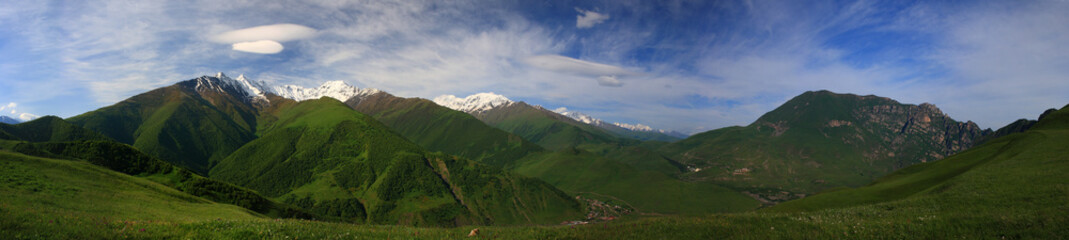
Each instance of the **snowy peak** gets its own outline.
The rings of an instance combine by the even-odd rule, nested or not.
[[[639,132],[656,132],[668,134],[678,134],[671,131],[657,129],[653,129],[652,127],[642,124],[630,124],[613,122],[611,124],[580,112],[570,111],[564,107],[553,110],[555,112],[573,119],[580,122],[598,127],[605,128],[611,126],[619,127],[627,130]]]
[[[516,102],[514,102],[503,96],[491,92],[489,93],[479,93],[468,96],[464,98],[459,98],[453,95],[444,95],[437,97],[433,100],[436,104],[456,110],[469,113],[481,112],[500,107],[508,106]]]
[[[616,123],[614,122],[613,124],[620,127],[634,131],[640,131],[651,132],[655,130],[649,126],[641,124],[633,124],[635,125],[624,123]],[[663,133],[667,132],[664,130],[659,130],[659,132]]]
[[[256,102],[258,101],[267,102],[266,94],[273,94],[298,101],[328,97],[334,98],[340,101],[345,101],[353,97],[360,96],[369,96],[381,92],[379,89],[367,88],[362,89],[349,85],[343,81],[328,81],[315,88],[307,88],[295,85],[272,86],[263,81],[256,81],[249,79],[242,74],[235,78],[231,78],[219,71],[214,77],[205,76],[192,80],[187,86],[193,87],[197,91],[216,91],[226,93],[245,98],[251,102]]]
[[[555,112],[573,119],[580,122],[587,124],[598,126],[605,124],[602,120],[593,117],[579,112],[572,111],[568,111],[568,108],[563,107],[552,110]]]
[[[194,89],[197,91],[215,91],[234,94],[235,96],[242,97],[250,101],[267,101],[264,89],[266,89],[264,82],[254,82],[247,79],[242,75],[235,79],[228,77],[224,73],[220,72],[214,77],[205,76],[195,79]]]
[[[272,88],[273,92],[280,96],[300,101],[312,99],[317,99],[326,96],[342,101],[346,101],[354,97],[366,97],[381,92],[380,90],[372,88],[364,88],[362,89],[349,85],[343,81],[328,81],[315,88],[309,88],[293,85],[289,85],[279,86]]]

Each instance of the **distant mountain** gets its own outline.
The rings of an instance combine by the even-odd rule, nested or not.
[[[551,150],[557,150],[587,144],[611,143],[618,141],[616,137],[606,131],[594,126],[582,123],[560,114],[538,106],[532,106],[522,102],[514,102],[503,96],[491,93],[479,93],[464,98],[460,98],[450,95],[441,96],[434,99],[437,104],[467,113],[489,125],[520,136],[529,141]]]
[[[565,108],[558,108],[553,111],[558,113],[584,123],[603,129],[620,137],[630,138],[645,141],[649,140],[670,142],[680,140],[688,135],[674,131],[670,131],[661,129],[654,129],[649,126],[641,124],[614,123],[609,123],[580,112],[570,111]]]
[[[1037,123],[1050,114],[1058,110],[1053,108],[1045,111],[1039,116],[1037,120],[1031,120],[1022,118],[1015,121],[995,131],[987,133],[978,143],[982,143],[994,139],[1015,133],[1025,132]]]
[[[888,98],[817,91],[799,95],[745,127],[730,127],[697,134],[686,139],[663,146],[659,150],[671,159],[687,165],[691,170],[682,177],[695,181],[711,181],[750,193],[771,203],[800,197],[825,189],[843,186],[857,187],[892,171],[919,163],[935,161],[969,148],[983,136],[984,132],[973,123],[955,121],[931,104],[912,105],[899,103]]]
[[[565,116],[578,123],[589,125],[614,136],[640,140],[675,141],[683,138],[687,135],[678,132],[655,129],[645,125],[637,124],[609,123],[582,113],[573,111],[569,111],[565,108],[559,108],[549,112]],[[526,105],[526,103],[513,101],[504,96],[489,92],[491,93],[478,93],[462,98],[457,97],[453,95],[445,95],[436,97],[433,101],[439,105],[471,114],[477,117],[493,114],[500,109],[509,108],[516,104],[522,104]],[[545,111],[546,109],[536,105],[535,108]],[[568,124],[574,124],[570,120]]]
[[[541,181],[516,175],[460,157],[426,151],[371,117],[354,110],[336,98],[360,99],[382,93],[376,90],[357,89],[339,82],[330,82],[312,90],[292,86],[277,88],[239,76],[236,80],[220,73],[214,77],[204,76],[138,95],[111,106],[70,118],[71,122],[100,132],[109,137],[131,144],[140,150],[175,164],[209,174],[214,179],[219,179],[253,189],[273,199],[296,205],[314,213],[350,221],[427,226],[450,226],[470,224],[543,224],[578,218],[581,210],[578,202],[554,187]],[[474,151],[464,153],[488,159],[515,151],[521,154],[528,148],[539,149],[513,135],[509,144],[460,148]],[[403,125],[406,118],[382,114],[381,118]],[[463,120],[450,110],[439,115]],[[507,133],[496,131],[498,137],[509,138]],[[437,142],[444,145],[465,142],[452,139],[452,143]],[[419,130],[408,134],[419,135]]]
[[[6,116],[4,116],[0,115],[0,123],[11,124],[16,124],[21,123],[21,121],[17,119]]]
[[[498,108],[508,107],[516,103],[504,96],[489,92],[491,93],[479,93],[468,96],[464,98],[459,98],[453,95],[445,95],[437,97],[433,100],[436,104],[456,110],[473,114],[478,114]]]
[[[316,99],[323,97],[330,97],[342,101],[346,101],[353,98],[358,99],[376,94],[382,91],[372,88],[359,88],[351,86],[342,81],[329,81],[324,83],[320,86],[315,88],[306,88],[294,85],[286,85],[271,88],[271,92],[282,97],[300,101]]]

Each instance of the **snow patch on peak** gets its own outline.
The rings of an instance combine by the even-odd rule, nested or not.
[[[268,101],[265,95],[266,83],[262,82],[255,82],[245,78],[243,74],[236,79],[231,78],[227,76],[222,72],[218,72],[214,78],[206,76],[196,79],[196,84],[194,89],[198,91],[212,90],[225,93],[231,91],[239,97],[243,97],[251,101]]]
[[[293,85],[276,86],[272,89],[274,93],[280,96],[300,101],[312,99],[317,99],[326,96],[342,101],[346,101],[354,97],[366,97],[381,92],[380,90],[372,88],[359,88],[349,85],[342,80],[325,82],[318,87],[314,88],[309,88]]]
[[[637,124],[617,123],[615,122],[612,124],[633,131],[640,131],[651,132],[655,130],[651,127],[646,125],[641,124]],[[663,130],[659,130],[660,133],[664,133],[667,131]]]
[[[598,126],[605,123],[601,120],[593,117],[579,112],[572,111],[568,111],[568,109],[564,107],[554,109],[554,112],[568,117],[583,123]]]
[[[655,129],[647,125],[641,124],[631,124],[614,122],[610,124],[601,120],[580,112],[570,111],[565,107],[562,107],[552,110],[557,113],[568,117],[580,122],[598,127],[605,128],[611,126],[619,127],[627,130],[639,132],[657,132],[675,136],[682,135],[673,131],[669,131],[660,129]]]
[[[499,107],[508,106],[515,103],[507,98],[507,97],[490,92],[488,93],[481,93],[473,94],[464,98],[459,98],[453,95],[444,95],[434,98],[433,101],[437,104],[456,110],[469,113],[481,112],[493,109]]]

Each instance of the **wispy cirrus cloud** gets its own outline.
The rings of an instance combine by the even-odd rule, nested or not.
[[[607,14],[603,14],[592,11],[575,8],[580,14],[576,18],[576,27],[581,29],[584,28],[590,28],[598,24],[602,23],[611,17]]]

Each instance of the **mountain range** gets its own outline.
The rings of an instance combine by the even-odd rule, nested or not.
[[[419,226],[502,225],[554,224],[564,221],[627,217],[632,211],[644,215],[697,215],[755,211],[788,214],[879,208],[903,208],[907,217],[924,203],[948,199],[987,207],[1033,199],[1044,204],[1058,199],[1042,197],[1056,182],[1034,178],[1058,179],[1052,157],[1065,150],[1057,144],[1066,125],[1065,109],[1045,111],[1037,120],[1021,119],[995,131],[951,118],[932,104],[906,104],[884,97],[813,91],[802,93],[748,125],[729,127],[686,136],[645,126],[611,123],[567,109],[550,110],[489,92],[461,98],[448,95],[431,100],[399,97],[377,89],[353,87],[336,80],[311,88],[289,85],[278,87],[243,77],[231,78],[219,72],[152,90],[103,108],[65,119],[49,116],[16,125],[0,124],[0,155],[8,181],[0,184],[0,190],[14,194],[5,201],[42,206],[17,199],[31,199],[72,209],[93,209],[88,205],[68,203],[64,198],[76,196],[103,202],[106,198],[84,192],[135,193],[157,212],[169,205],[223,214],[229,218],[250,219],[269,217],[316,219],[341,222]],[[985,191],[1008,192],[1025,183],[1011,178],[1031,179],[1042,186],[1012,198]],[[82,184],[71,177],[103,179],[123,188]],[[146,215],[143,219],[181,219],[166,211]],[[241,214],[215,203],[232,205],[248,211]],[[995,203],[966,199],[975,195],[994,199]],[[115,206],[130,206],[135,203],[121,200]],[[95,213],[87,216],[112,216],[119,213]],[[1028,208],[1008,208],[1025,215]],[[55,168],[36,173],[30,168]],[[31,216],[18,210],[11,216]],[[734,215],[762,219],[761,215],[742,215]],[[41,190],[54,195],[34,195]],[[195,212],[192,216],[217,216]]]
[[[279,96],[273,91],[242,77],[234,79],[220,73],[214,77],[204,76],[135,96],[114,105],[73,117],[68,121],[135,147],[151,155],[208,176],[252,189],[273,199],[295,205],[315,213],[357,222],[386,223],[413,225],[502,224],[555,222],[579,214],[580,208],[575,200],[549,185],[536,180],[499,171],[464,158],[428,152],[367,115],[358,112],[333,97],[353,97],[370,92],[328,83],[318,89],[282,88],[291,91],[283,93],[296,98],[312,98],[309,94],[323,94],[320,98],[300,102]]]

